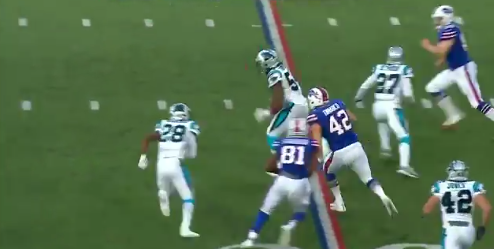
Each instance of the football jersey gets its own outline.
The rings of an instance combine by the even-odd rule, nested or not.
[[[411,67],[403,64],[377,64],[372,70],[372,77],[376,80],[372,83],[376,85],[375,94],[375,100],[393,100],[398,106],[401,106],[401,101],[403,94],[403,86],[404,88],[403,79],[406,78],[412,78],[414,75]],[[365,88],[369,88],[371,86],[361,86]]]
[[[321,126],[322,136],[328,143],[330,148],[333,152],[344,148],[359,141],[356,133],[354,132],[352,124],[346,109],[346,105],[339,99],[329,100],[328,104],[313,109],[307,118],[309,125],[317,123]]]
[[[295,79],[292,75],[290,71],[282,64],[267,71],[268,83],[268,87],[271,88],[277,83],[281,81],[282,87],[284,91],[285,101],[287,102],[291,102],[295,104],[306,104],[307,102],[304,95],[303,96],[302,90],[299,83]]]
[[[441,41],[450,40],[454,40],[453,44],[447,54],[446,59],[449,68],[453,70],[462,66],[466,65],[471,60],[467,51],[467,45],[463,34],[460,29],[459,25],[455,23],[452,23],[442,27],[438,31],[438,40]]]
[[[486,193],[482,184],[476,181],[438,181],[432,186],[431,191],[432,195],[439,197],[441,200],[441,209],[443,225],[445,227],[449,226],[449,221],[461,221],[473,223],[473,215],[474,207],[473,198],[477,195]]]
[[[183,158],[186,152],[187,148],[188,141],[193,138],[190,136],[198,136],[200,133],[200,129],[197,123],[189,120],[182,121],[164,120],[160,120],[156,125],[155,130],[160,136],[158,146],[158,158],[168,158],[172,157]]]
[[[312,162],[312,157],[313,153],[318,151],[319,146],[317,141],[309,138],[287,137],[274,142],[273,146],[276,151],[277,155],[279,159],[280,166],[280,175],[293,179],[299,179],[308,178],[309,174],[309,168]]]

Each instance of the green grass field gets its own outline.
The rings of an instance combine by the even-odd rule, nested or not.
[[[202,1],[194,0],[0,0],[0,248],[5,249],[172,249],[215,249],[243,241],[272,179],[263,172],[264,162],[270,153],[264,139],[267,123],[257,124],[252,115],[255,108],[267,106],[269,97],[265,79],[254,66],[254,57],[261,47],[266,46],[261,29],[251,26],[260,24],[253,2],[244,0]],[[470,107],[454,86],[450,92],[468,115],[456,132],[443,132],[439,129],[444,117],[437,108],[425,109],[419,104],[405,107],[412,137],[412,164],[422,174],[419,180],[404,179],[396,174],[397,160],[385,162],[378,159],[378,136],[369,108],[354,110],[360,119],[355,125],[370,158],[374,175],[378,178],[399,209],[400,215],[393,220],[388,217],[379,200],[363,186],[353,172],[341,172],[340,180],[348,211],[338,217],[348,249],[372,249],[393,243],[416,243],[439,244],[441,232],[439,215],[420,220],[422,203],[427,199],[432,182],[444,178],[446,165],[456,158],[470,164],[472,177],[485,183],[488,191],[494,176],[489,155],[492,144],[493,124]],[[434,38],[435,33],[429,17],[433,7],[444,3],[434,0],[373,0],[285,0],[278,4],[284,23],[293,25],[285,29],[296,66],[296,72],[305,90],[316,85],[326,85],[331,96],[344,99],[350,104],[357,89],[369,74],[373,64],[384,62],[389,45],[404,46],[407,61],[415,70],[414,88],[417,99],[427,98],[424,87],[435,74],[432,57],[420,48],[421,38]],[[202,235],[198,240],[183,240],[178,234],[181,213],[179,197],[173,199],[172,216],[164,219],[159,210],[153,169],[142,172],[137,166],[141,138],[152,130],[156,121],[168,117],[168,112],[157,108],[157,100],[188,103],[201,129],[198,158],[188,163],[198,195],[193,229]],[[465,21],[465,28],[472,55],[479,66],[479,76],[484,98],[494,97],[494,87],[489,81],[489,67],[494,66],[493,53],[489,48],[494,38],[491,32],[486,32],[494,19],[487,13],[494,2],[485,0],[471,2],[451,0],[451,4]],[[272,243],[277,240],[279,226],[289,217],[289,207],[280,207],[262,234],[261,241]],[[319,248],[311,220],[307,220],[297,231],[294,245],[302,249]],[[489,249],[494,245],[494,238],[489,235],[474,248]],[[23,111],[20,101],[31,101],[32,111]],[[235,107],[226,111],[223,99],[231,99]],[[402,25],[392,27],[389,17],[398,17]],[[99,110],[90,110],[90,101],[99,101]],[[337,19],[339,26],[329,26],[327,18]],[[146,27],[143,19],[153,19],[154,27]],[[205,19],[214,19],[215,27],[206,27]],[[18,18],[27,18],[27,26],[19,26]],[[91,27],[83,27],[81,19],[90,19]]]

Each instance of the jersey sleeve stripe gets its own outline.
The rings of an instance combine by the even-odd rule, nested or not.
[[[308,116],[307,119],[308,122],[313,122],[317,121],[317,116],[314,114],[312,114]]]

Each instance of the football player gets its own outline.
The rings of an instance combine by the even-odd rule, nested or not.
[[[176,189],[183,201],[182,212],[182,222],[180,228],[180,235],[183,237],[198,237],[200,235],[190,230],[195,202],[191,189],[190,178],[188,172],[182,162],[183,158],[195,158],[197,154],[197,137],[200,133],[200,129],[196,122],[189,119],[189,114],[190,110],[187,105],[180,103],[170,106],[170,120],[160,120],[156,125],[155,132],[149,135],[143,140],[142,147],[142,153],[138,165],[141,169],[145,169],[148,165],[148,160],[146,155],[150,141],[158,141],[157,180],[159,201],[161,210],[164,216],[170,216],[169,197],[173,189]]]
[[[256,57],[256,62],[261,68],[268,78],[268,87],[272,89],[271,101],[270,106],[270,110],[256,109],[254,115],[259,123],[269,117],[273,117],[267,130],[267,137],[268,145],[274,150],[273,144],[277,139],[286,135],[289,120],[295,118],[305,118],[308,114],[308,109],[307,102],[302,92],[301,86],[295,79],[291,73],[278,58],[277,53],[273,50],[270,49],[266,50],[261,50]]]
[[[307,124],[305,118],[296,118],[288,121],[288,133],[286,138],[278,140],[273,143],[273,148],[276,152],[268,161],[266,168],[267,171],[278,175],[266,196],[263,204],[259,211],[255,222],[249,231],[247,236],[247,240],[240,245],[243,247],[253,247],[255,241],[258,237],[261,230],[267,221],[275,207],[286,197],[294,209],[293,217],[286,225],[282,226],[281,244],[288,245],[291,231],[296,227],[297,223],[301,221],[305,218],[306,210],[310,202],[310,185],[308,179],[314,170],[317,169],[318,161],[317,157],[319,149],[319,143],[316,141],[307,137]],[[281,168],[277,168],[277,161],[279,161]]]
[[[446,120],[443,124],[443,128],[452,128],[465,116],[456,106],[448,95],[444,91],[450,86],[455,83],[466,97],[473,108],[475,108],[488,118],[494,121],[494,111],[490,103],[483,100],[477,79],[477,65],[471,58],[467,50],[467,44],[463,33],[458,24],[454,22],[454,11],[451,6],[443,5],[435,9],[432,16],[438,31],[438,43],[434,45],[427,39],[422,39],[422,47],[437,57],[436,66],[441,66],[445,61],[449,68],[442,71],[433,78],[427,85],[425,89],[429,93],[437,100],[438,106],[442,109],[446,116]]]
[[[423,207],[423,216],[430,214],[439,203],[442,215],[443,231],[443,235],[441,243],[443,248],[454,249],[466,249],[471,247],[476,239],[479,240],[485,235],[486,227],[490,217],[491,205],[487,198],[482,184],[468,179],[468,168],[463,161],[454,160],[447,169],[447,179],[444,181],[438,181],[432,186],[431,191],[432,195],[428,200]],[[482,210],[482,225],[475,229],[473,219],[474,206],[479,206]]]
[[[401,105],[402,96],[414,102],[413,90],[411,84],[411,79],[413,76],[412,68],[403,63],[403,48],[395,46],[388,49],[388,59],[386,64],[379,64],[374,67],[371,74],[360,87],[355,97],[356,105],[360,104],[367,90],[376,86],[375,93],[375,101],[373,105],[373,115],[378,124],[378,131],[380,139],[381,149],[381,156],[386,157],[391,157],[390,134],[390,129],[394,133],[399,141],[400,166],[397,172],[409,177],[418,178],[418,175],[410,165],[410,138],[407,125]]]
[[[309,104],[313,109],[307,119],[310,125],[310,129],[311,138],[315,139],[320,144],[323,138],[328,141],[331,153],[324,158],[324,164],[323,169],[327,173],[326,177],[329,182],[331,190],[335,199],[334,203],[330,204],[330,209],[340,212],[345,212],[346,210],[337,179],[335,173],[344,166],[348,166],[357,174],[361,181],[369,187],[381,200],[390,215],[397,211],[391,199],[387,196],[379,183],[372,175],[367,156],[353,129],[352,121],[357,119],[355,115],[347,109],[345,104],[341,100],[337,99],[329,100],[327,90],[321,87],[311,88],[308,94],[308,98]]]

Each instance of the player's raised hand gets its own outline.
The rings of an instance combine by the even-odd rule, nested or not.
[[[265,120],[266,119],[271,116],[269,110],[261,108],[256,108],[254,114],[255,119],[259,122],[261,122]]]
[[[424,49],[427,49],[431,47],[432,45],[429,39],[424,38],[424,39],[421,40],[421,44]]]
[[[145,169],[147,168],[148,164],[148,160],[146,155],[144,154],[143,153],[140,157],[138,164],[138,167],[144,170]]]

